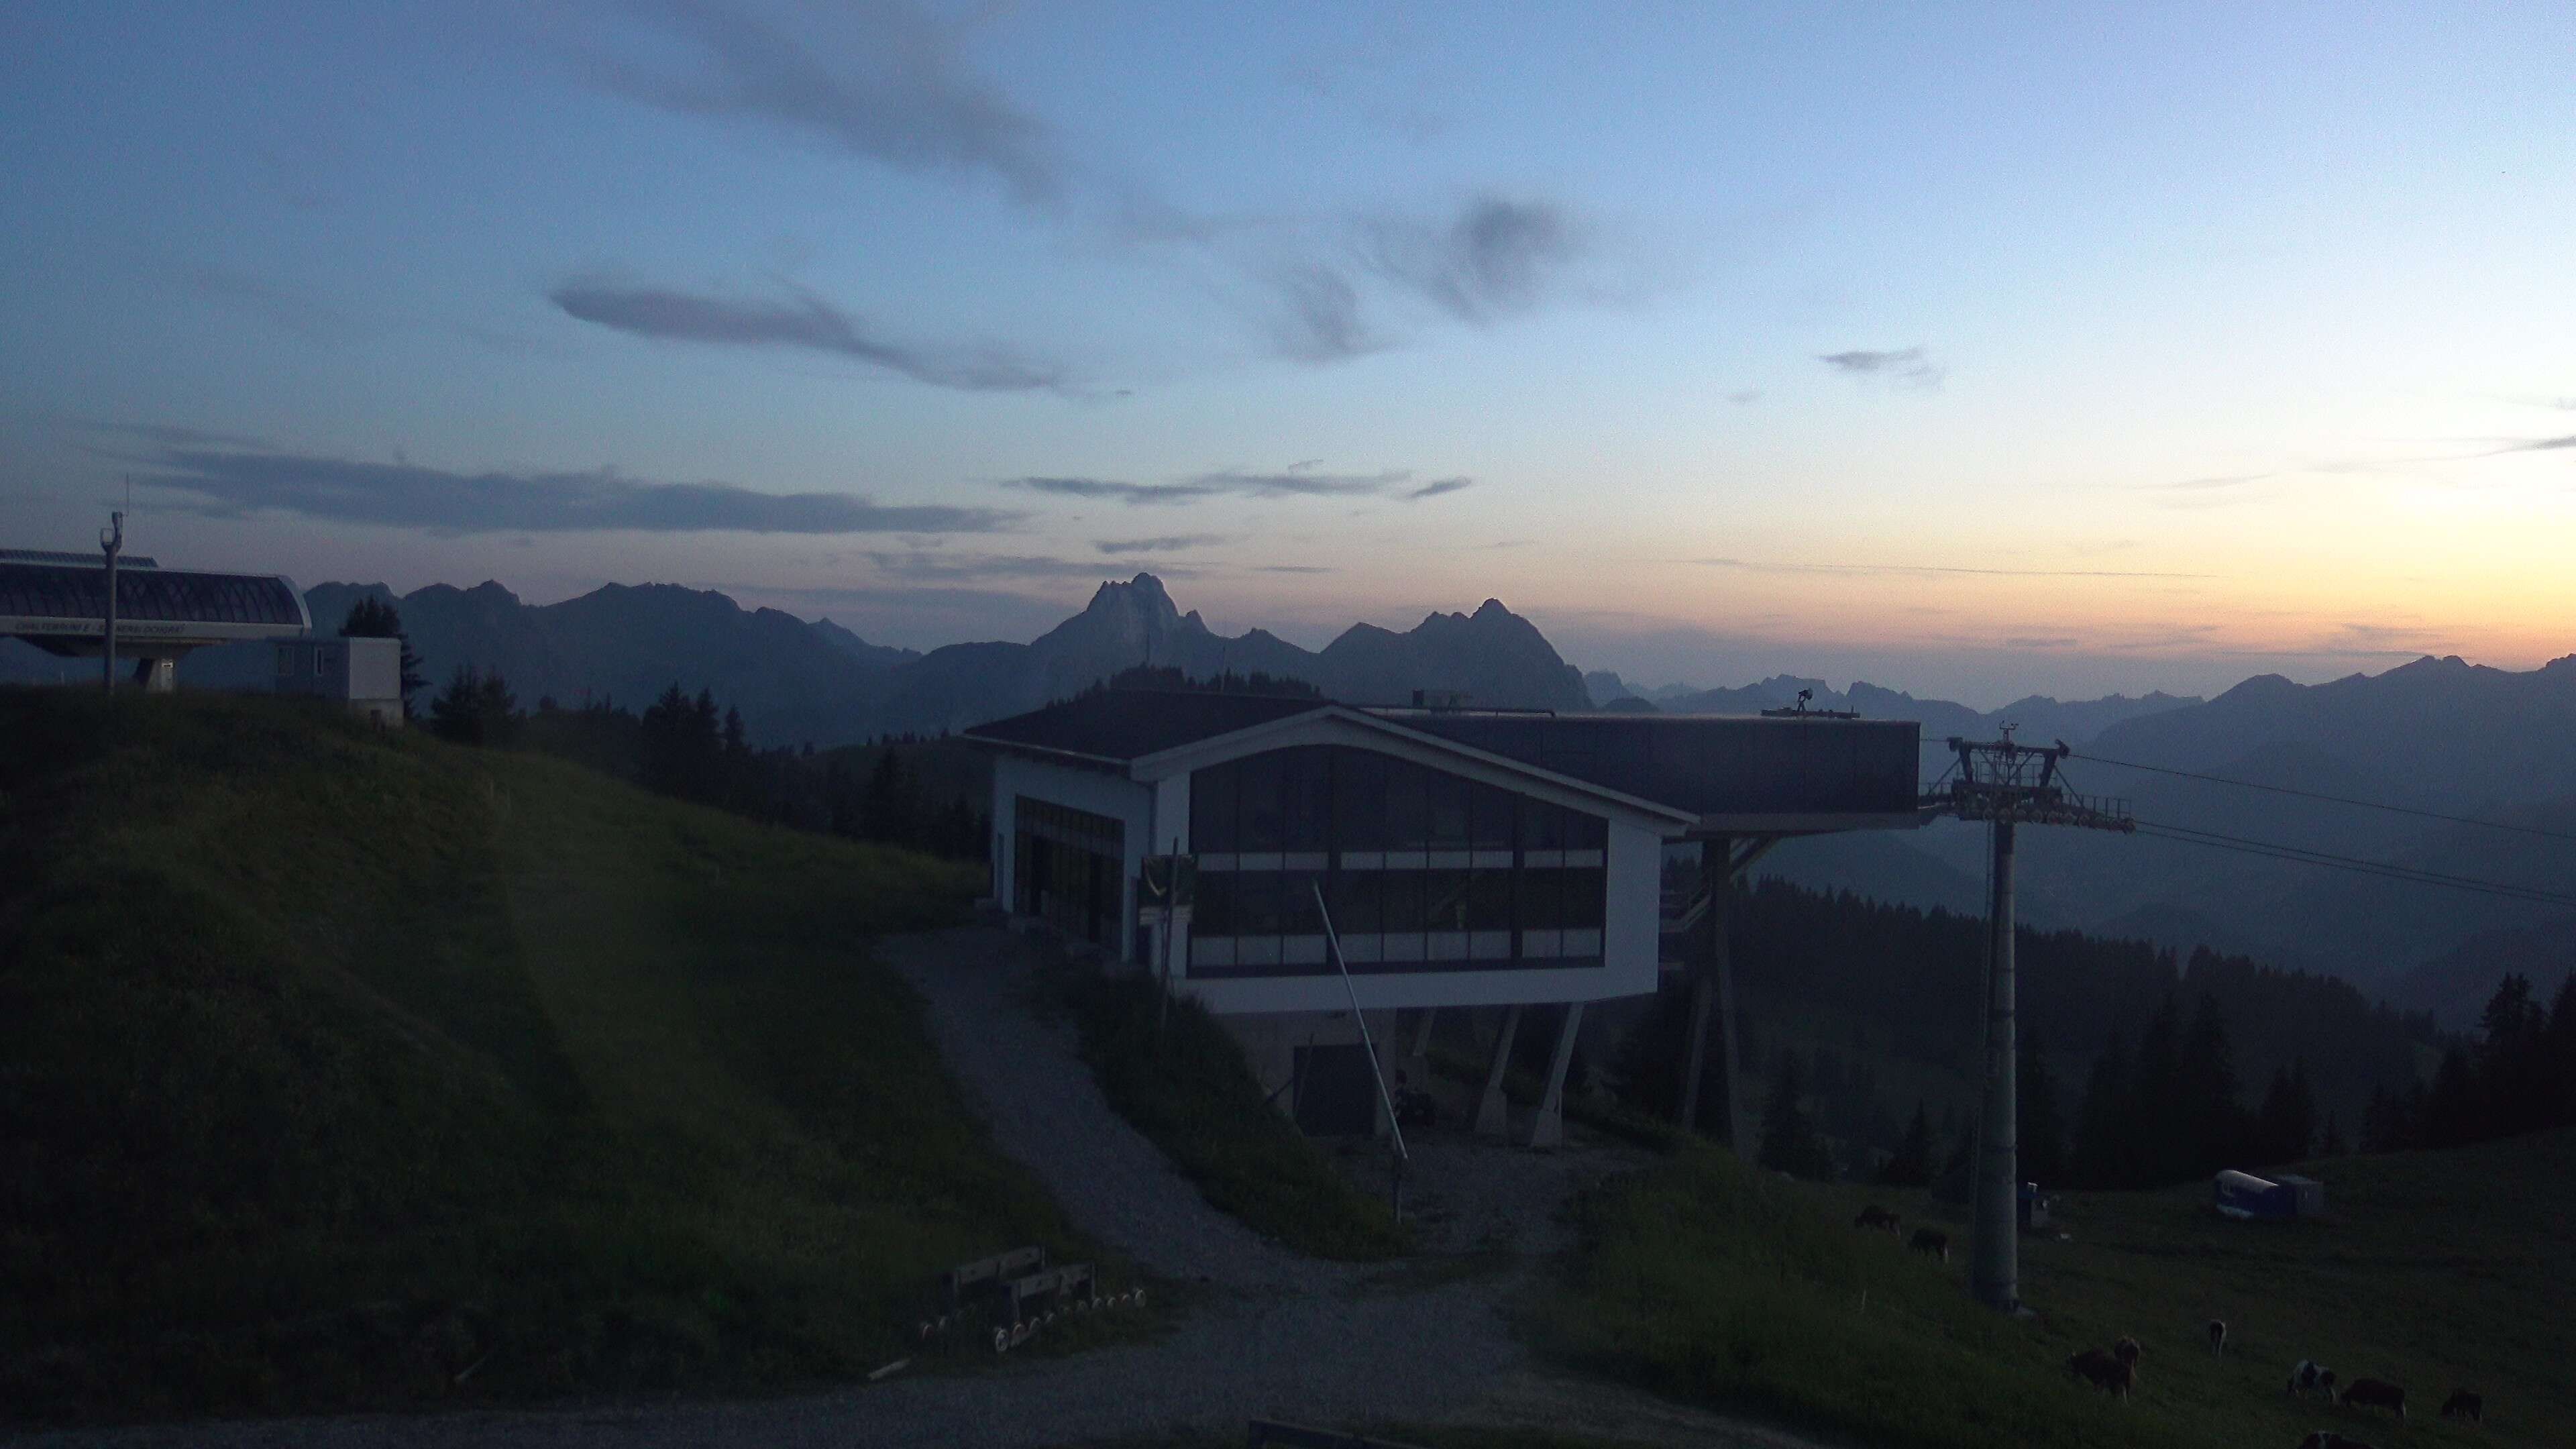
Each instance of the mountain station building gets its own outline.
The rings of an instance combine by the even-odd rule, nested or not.
[[[1387,1058],[1397,1011],[1413,1010],[1418,1056],[1433,1012],[1452,1007],[1500,1015],[1479,1129],[1503,1131],[1502,1069],[1523,1007],[1566,1006],[1533,1145],[1560,1135],[1563,1083],[1585,1004],[1655,993],[1669,937],[1706,919],[1707,951],[1723,961],[1722,906],[1705,886],[1668,908],[1663,877],[1667,843],[1700,841],[1707,879],[1728,880],[1771,842],[1796,835],[1918,826],[1918,724],[1820,715],[1734,717],[1352,706],[1311,697],[1108,689],[964,732],[994,756],[992,866],[996,897],[1009,912],[1168,978],[1233,1030],[1257,1073],[1312,1131],[1376,1108],[1350,1007],[1355,997]],[[1167,910],[1146,874],[1149,856],[1193,863],[1187,906]],[[1327,946],[1326,911],[1348,980]]]
[[[173,689],[177,661],[194,650],[237,641],[297,638],[311,634],[311,620],[303,597],[291,580],[279,576],[164,569],[152,558],[125,555],[117,567],[114,648],[120,665],[129,660],[136,682],[152,693]],[[56,657],[99,660],[106,644],[107,570],[100,555],[0,548],[0,637],[17,637]]]

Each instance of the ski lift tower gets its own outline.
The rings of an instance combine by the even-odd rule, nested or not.
[[[2126,801],[2080,795],[2065,787],[2060,768],[2072,749],[2061,741],[2046,747],[2018,744],[2008,723],[1999,742],[1948,739],[1958,758],[1946,791],[1937,790],[1924,798],[1925,809],[1989,824],[1991,845],[1985,1075],[1973,1185],[1971,1288],[1978,1301],[2009,1312],[2019,1308],[2017,1248],[2017,1073],[2014,964],[2014,867],[2016,827],[2022,823],[2068,826],[2131,833],[2136,827]]]

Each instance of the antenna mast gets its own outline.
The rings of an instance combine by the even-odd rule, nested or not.
[[[116,649],[118,561],[123,545],[123,510],[111,512],[111,526],[100,531],[100,542],[104,556],[105,582],[104,628],[102,637],[103,689],[112,694],[116,686]]]
[[[1990,823],[1992,855],[1983,1100],[1973,1184],[1972,1292],[1980,1302],[2009,1312],[2018,1309],[2017,1050],[2016,1046],[2013,876],[2016,827],[2022,823],[2071,826],[2130,834],[2136,827],[2125,800],[2079,795],[2066,788],[2059,767],[2073,751],[2062,741],[2047,747],[2020,744],[2011,737],[2017,725],[2005,724],[2001,741],[1977,742],[1954,736],[1947,741],[1959,759],[1949,791],[1924,798],[1927,809]]]

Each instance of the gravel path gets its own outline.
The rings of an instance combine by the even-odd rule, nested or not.
[[[1038,1172],[1082,1229],[1162,1275],[1206,1281],[1212,1289],[1169,1337],[1059,1357],[1023,1357],[987,1370],[764,1400],[179,1425],[37,1436],[30,1444],[158,1449],[164,1446],[563,1446],[567,1449],[656,1449],[660,1446],[991,1446],[1020,1449],[1148,1437],[1185,1427],[1232,1437],[1254,1416],[1331,1424],[1450,1423],[1586,1434],[1633,1444],[1813,1449],[1800,1441],[1603,1383],[1539,1373],[1509,1329],[1504,1308],[1533,1281],[1529,1257],[1565,1246],[1555,1209],[1579,1183],[1630,1164],[1617,1149],[1538,1155],[1460,1139],[1426,1141],[1416,1154],[1416,1192],[1434,1256],[1368,1269],[1309,1260],[1268,1243],[1216,1210],[1107,1104],[1074,1049],[1071,1026],[1030,1011],[1033,947],[999,930],[961,930],[886,942],[887,957],[928,1000],[932,1028],[954,1074],[988,1118],[1000,1147]],[[1463,1274],[1441,1270],[1469,1250],[1497,1255],[1499,1266]]]
[[[1004,931],[982,928],[896,938],[885,943],[880,955],[925,997],[931,1030],[954,1078],[987,1121],[1001,1150],[1037,1171],[1078,1228],[1164,1276],[1253,1291],[1318,1290],[1347,1275],[1344,1269],[1283,1250],[1212,1207],[1167,1158],[1110,1107],[1077,1049],[1075,1027],[1059,1016],[1031,1010],[1038,950],[1032,943]]]

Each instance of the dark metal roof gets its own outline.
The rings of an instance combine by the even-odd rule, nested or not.
[[[117,581],[118,615],[124,621],[303,627],[307,619],[291,584],[281,577],[208,573],[156,569],[129,571],[120,568]],[[32,564],[12,561],[0,564],[0,618],[96,620],[105,613],[105,571],[101,565]]]
[[[968,738],[1010,746],[1125,761],[1327,707],[1329,702],[1315,698],[1183,691],[1103,690],[1022,715],[978,725],[964,732]]]
[[[1833,828],[1830,817],[1916,817],[1918,793],[1918,722],[1837,718],[1612,714],[1362,708],[1357,713],[1645,802],[1699,817],[1814,817],[1814,824],[1784,828]],[[1124,762],[1331,706],[1321,700],[1201,693],[1110,690],[967,730],[968,739]]]
[[[49,550],[0,549],[0,562],[63,564],[78,566],[103,567],[103,555]],[[150,556],[119,554],[119,568],[157,568],[157,562]]]
[[[1400,725],[1632,796],[1701,815],[1912,814],[1918,806],[1918,722],[1783,716],[1720,716],[1379,710],[1370,712]]]

